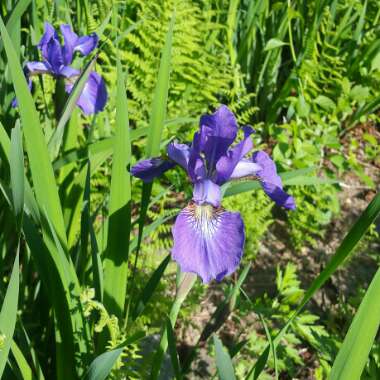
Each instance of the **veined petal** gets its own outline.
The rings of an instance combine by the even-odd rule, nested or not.
[[[202,205],[190,204],[180,212],[173,227],[173,231],[174,245],[172,251],[172,257],[179,265],[182,272],[190,272],[198,274],[202,279],[204,283],[208,283],[213,279],[220,281],[226,276],[234,272],[239,265],[243,252],[245,238],[243,221],[239,213],[228,212],[220,208],[215,208],[210,205]]]
[[[244,139],[239,143],[231,149],[217,161],[216,166],[216,182],[220,185],[228,181],[234,171],[235,168],[241,159],[253,148],[253,144],[250,136],[253,132],[252,128],[248,126],[244,126]]]
[[[295,202],[293,197],[286,193],[283,189],[282,182],[280,177],[277,173],[276,165],[266,152],[262,151],[258,151],[253,154],[252,161],[260,165],[261,169],[256,172],[256,176],[259,177],[262,186],[266,194],[280,206],[284,207],[288,209],[295,209],[296,207]]]
[[[206,204],[210,204],[215,207],[219,207],[221,202],[221,191],[220,186],[208,179],[194,183],[193,198],[194,202],[199,205]]]
[[[94,50],[97,45],[99,39],[96,33],[91,33],[90,35],[86,36],[79,37],[75,45],[74,50],[74,51],[78,51],[83,55],[85,56],[89,54]]]
[[[205,153],[208,164],[209,171],[213,170],[214,165],[218,161],[220,157],[226,154],[228,148],[236,138],[238,127],[236,119],[233,113],[225,105],[221,105],[212,115],[203,115],[200,120],[200,144],[201,150]]]
[[[163,173],[172,168],[176,165],[174,162],[166,160],[156,157],[157,158],[152,158],[140,161],[131,168],[131,174],[135,177],[142,179],[145,182],[152,182],[154,178],[161,176]]]
[[[107,92],[105,84],[103,79],[100,75],[95,72],[91,72],[80,96],[77,102],[77,104],[82,110],[86,115],[99,112],[103,110],[105,106],[107,99]],[[74,85],[73,83],[68,83],[65,88],[68,93],[71,92]]]
[[[190,148],[189,146],[185,144],[181,144],[176,142],[173,142],[168,145],[167,150],[168,155],[170,159],[174,161],[181,166],[186,170],[187,170],[189,160],[190,156]]]
[[[51,72],[51,68],[49,64],[44,62],[32,61],[31,62],[27,62],[25,65],[27,71],[27,75],[34,75],[43,74]]]

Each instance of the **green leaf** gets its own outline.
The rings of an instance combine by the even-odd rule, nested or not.
[[[326,96],[322,95],[318,95],[314,100],[315,101],[313,102],[317,104],[325,110],[328,111],[333,111],[336,107],[336,105],[333,100]]]
[[[264,51],[266,51],[280,47],[285,46],[283,45],[288,45],[288,44],[278,39],[274,38],[271,38],[266,44]]]
[[[277,335],[273,341],[273,345],[277,346],[290,325],[300,312],[313,296],[324,284],[331,276],[344,262],[365,234],[370,225],[372,224],[380,213],[380,192],[373,199],[347,234],[333,256],[327,264],[325,268],[313,282],[305,293],[303,298],[299,305],[287,322]],[[256,380],[265,367],[269,354],[270,347],[268,345],[249,372],[247,379],[252,380],[252,379]]]
[[[177,380],[181,380],[182,378],[179,360],[177,351],[176,346],[176,342],[175,337],[171,323],[169,318],[167,318],[166,324],[166,328],[168,340],[168,346],[172,365],[175,375],[175,376]]]
[[[131,190],[130,177],[127,167],[130,163],[131,155],[131,150],[129,132],[128,110],[124,74],[119,59],[117,65],[116,133],[115,133],[110,195],[108,231],[107,247],[104,259],[104,301],[108,310],[121,318],[124,308],[126,293],[127,280],[131,219]]]
[[[33,219],[36,223],[39,223],[39,210],[32,190],[27,179],[24,174],[24,181],[25,187],[24,194],[25,200],[24,198],[25,203],[26,211],[32,215]],[[10,159],[11,143],[7,134],[3,126],[0,121],[0,147],[4,154],[4,162],[7,162],[8,165],[10,165]]]
[[[11,185],[13,204],[16,217],[19,226],[21,226],[21,220],[23,212],[24,202],[24,161],[22,139],[22,134],[19,122],[17,122],[11,133],[10,165]]]
[[[157,80],[156,86],[154,91],[150,117],[149,130],[146,152],[146,157],[153,157],[159,155],[161,139],[166,114],[169,85],[170,78],[171,58],[173,31],[175,20],[175,12],[173,12],[166,37],[166,40],[161,55],[160,65]]]
[[[3,339],[3,344],[0,350],[0,378],[1,378],[6,364],[9,352],[11,346],[16,323],[19,291],[19,255],[17,251],[9,284],[3,302],[0,314],[0,335]]]
[[[32,177],[34,187],[37,199],[40,209],[45,210],[53,224],[60,240],[66,247],[67,243],[63,216],[53,171],[50,161],[49,155],[37,112],[22,69],[17,57],[14,47],[1,17],[0,18],[0,30],[6,53],[8,60],[8,64],[11,74],[19,106],[20,113]]]
[[[104,353],[100,355],[92,362],[85,375],[83,380],[102,380],[106,379],[116,362],[125,347],[129,345],[134,343],[146,335],[142,332],[138,332],[129,338],[124,342],[118,346],[113,350]]]
[[[216,358],[216,363],[218,374],[220,380],[236,380],[233,366],[232,361],[229,354],[222,344],[219,338],[215,334],[213,338],[214,339],[214,343]]]
[[[352,322],[342,345],[334,362],[331,372],[329,376],[329,380],[343,380],[347,379],[354,380],[359,380],[366,363],[373,343],[379,328],[380,320],[380,269],[378,269],[367,291],[355,316]]]
[[[28,363],[22,352],[15,342],[13,341],[12,340],[11,347],[11,351],[19,369],[21,373],[22,377],[23,380],[33,380],[36,378],[34,378],[32,369]]]

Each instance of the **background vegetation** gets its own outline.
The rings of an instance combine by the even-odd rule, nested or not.
[[[162,0],[156,1],[6,0],[0,4],[0,264],[1,271],[0,370],[4,379],[155,379],[159,378],[282,379],[376,379],[380,377],[380,343],[376,337],[380,319],[378,259],[379,240],[375,222],[380,210],[379,182],[380,152],[379,110],[380,102],[380,5],[378,0],[256,0]],[[276,208],[252,180],[229,186],[223,206],[240,211],[245,221],[247,241],[240,271],[222,282],[206,286],[178,273],[170,258],[172,219],[192,195],[183,172],[174,170],[150,186],[130,178],[128,168],[141,158],[160,154],[173,138],[190,141],[202,113],[211,111],[222,102],[235,112],[240,123],[253,125],[255,146],[271,153],[290,193],[296,198],[297,210],[287,213]],[[54,79],[47,76],[35,77],[31,96],[21,68],[25,62],[39,59],[37,46],[46,20],[57,27],[68,22],[80,36],[95,32],[100,36],[95,69],[105,78],[109,96],[105,111],[87,118],[74,104],[89,71],[84,70],[62,113],[57,115]],[[87,67],[93,57],[76,58],[77,67]],[[20,107],[10,106],[16,94]]]

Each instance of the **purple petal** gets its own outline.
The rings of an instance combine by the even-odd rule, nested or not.
[[[190,148],[188,145],[175,142],[168,144],[167,150],[168,156],[174,161],[181,166],[186,170],[187,170],[189,160],[190,156]]]
[[[74,51],[78,51],[83,55],[85,56],[91,53],[96,47],[99,39],[96,33],[92,33],[88,36],[83,36],[78,39],[75,45]]]
[[[98,37],[95,32],[88,36],[84,36],[80,37],[72,30],[70,25],[66,24],[60,26],[62,34],[64,38],[64,42],[63,53],[66,66],[72,63],[74,51],[78,51],[85,56],[92,52],[95,48],[98,42]]]
[[[56,39],[52,39],[47,43],[46,48],[47,55],[46,60],[51,67],[52,72],[57,75],[59,75],[59,73],[63,64],[62,48],[58,40]]]
[[[203,115],[200,120],[200,126],[201,142],[200,140],[201,149],[205,154],[208,162],[210,170],[212,170],[215,164],[221,156],[225,155],[229,146],[232,144],[236,137],[238,128],[236,119],[233,113],[225,105],[221,105],[212,115]]]
[[[81,109],[87,115],[99,112],[103,110],[105,106],[107,99],[107,92],[106,88],[105,83],[101,76],[95,72],[91,72],[80,96],[78,99],[77,104]],[[70,93],[74,86],[73,82],[66,85],[66,92]]]
[[[161,176],[165,172],[175,166],[175,163],[167,160],[164,160],[158,157],[159,158],[152,158],[140,161],[131,168],[131,174],[135,177],[142,179],[145,182],[152,182],[154,178]]]
[[[38,45],[43,57],[47,60],[48,58],[47,44],[53,39],[56,39],[58,42],[58,36],[54,28],[50,23],[46,22],[44,24],[44,33]]]
[[[255,176],[258,171],[261,170],[261,166],[253,162],[251,161],[253,160],[242,158],[235,167],[230,177],[230,179],[237,179],[249,176]]]
[[[49,64],[45,62],[44,62],[30,61],[32,62],[27,62],[25,65],[27,72],[28,75],[34,75],[43,74],[51,72],[51,68]]]
[[[241,159],[253,148],[253,144],[250,136],[253,132],[252,128],[247,125],[244,129],[244,139],[239,143],[231,149],[217,161],[216,166],[216,182],[221,185],[229,180],[235,168]]]
[[[65,65],[69,65],[72,63],[74,48],[76,43],[78,39],[78,35],[73,31],[72,32],[71,26],[67,24],[64,24],[60,26],[60,28],[61,32],[64,39],[64,44],[63,51],[64,61]]]
[[[77,69],[73,68],[70,66],[62,66],[59,73],[62,76],[66,78],[70,78],[77,77],[80,75],[80,71]],[[71,89],[70,90],[71,92]]]
[[[210,204],[216,207],[220,207],[221,197],[222,199],[220,186],[208,179],[202,181],[196,182],[194,185],[193,196],[193,200],[199,205],[206,204]]]
[[[273,161],[266,152],[262,151],[258,151],[254,153],[252,158],[253,162],[259,164],[261,169],[255,173],[260,178],[261,184],[266,194],[280,206],[290,209],[295,209],[296,207],[295,202],[293,197],[286,193],[283,189],[282,182],[280,176],[278,176],[275,163]]]
[[[201,157],[200,150],[200,145],[201,135],[197,131],[194,135],[193,142],[190,151],[189,160],[187,166],[187,170],[190,177],[193,183],[200,181],[206,178],[206,169],[203,158]]]
[[[202,279],[204,283],[208,283],[213,279],[220,281],[226,276],[234,272],[239,265],[243,252],[245,236],[244,231],[244,225],[240,214],[226,211],[222,209],[214,208],[210,205],[199,206],[194,204],[191,204],[181,211],[176,220],[173,230],[174,245],[172,251],[172,257],[179,265],[182,272],[190,272],[198,274]]]

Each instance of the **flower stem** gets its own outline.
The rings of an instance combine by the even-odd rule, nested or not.
[[[179,276],[180,284],[177,289],[176,297],[170,311],[169,317],[171,324],[174,328],[180,309],[187,296],[195,283],[197,276],[192,273],[180,273]],[[150,378],[152,380],[156,380],[158,377],[164,355],[167,349],[168,345],[168,340],[167,333],[166,324],[165,322],[162,333],[159,346],[153,360],[152,368]]]

